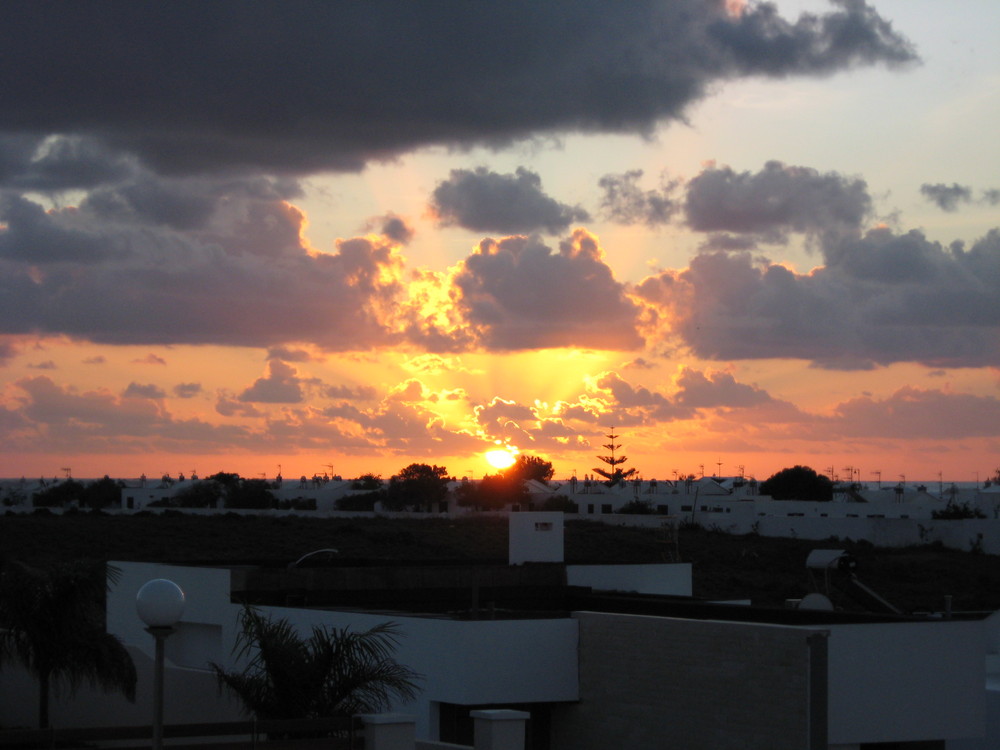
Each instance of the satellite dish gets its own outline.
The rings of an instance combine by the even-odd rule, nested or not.
[[[802,598],[797,608],[806,610],[827,611],[833,611],[834,607],[830,599],[823,594],[814,592],[808,594]]]

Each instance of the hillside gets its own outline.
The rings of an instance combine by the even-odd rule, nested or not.
[[[65,515],[5,515],[0,518],[0,555],[40,565],[79,558],[202,563],[242,562],[281,566],[312,550],[334,547],[342,564],[369,564],[383,562],[456,564],[478,562],[507,562],[507,525],[503,518],[391,520],[387,519],[316,519],[301,517],[276,518],[228,514],[200,517],[179,514],[118,516],[78,513]],[[782,606],[786,598],[799,598],[810,590],[804,561],[813,548],[844,548],[858,557],[857,577],[903,611],[941,610],[945,594],[952,594],[955,611],[1000,609],[1000,557],[959,552],[933,546],[879,550],[866,543],[765,538],[753,535],[736,536],[689,527],[679,533],[678,548],[682,561],[693,563],[694,595],[711,599],[750,599],[757,605]],[[662,562],[667,549],[657,531],[585,521],[568,521],[566,528],[566,561],[571,563]],[[855,608],[849,600],[837,601],[840,606]]]

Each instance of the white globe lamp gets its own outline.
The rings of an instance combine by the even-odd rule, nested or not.
[[[180,619],[183,613],[185,604],[185,595],[182,589],[174,582],[166,579],[155,579],[149,581],[139,589],[136,599],[136,606],[139,617],[148,627],[154,628],[158,627],[165,628],[174,626]]]

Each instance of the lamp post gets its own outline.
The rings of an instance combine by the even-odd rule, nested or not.
[[[154,579],[149,581],[140,588],[136,598],[136,606],[139,617],[146,625],[146,631],[154,637],[155,645],[153,711],[153,728],[152,746],[153,750],[161,750],[163,737],[164,644],[166,638],[174,632],[176,623],[180,620],[184,609],[185,601],[185,594],[175,582],[165,579]]]

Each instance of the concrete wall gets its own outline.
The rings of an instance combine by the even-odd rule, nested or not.
[[[823,631],[788,627],[583,612],[575,615],[580,623],[580,703],[553,711],[553,750],[605,750],[609,748],[675,748],[717,750],[728,748],[773,750],[809,748],[810,724],[810,652],[806,637]]]

